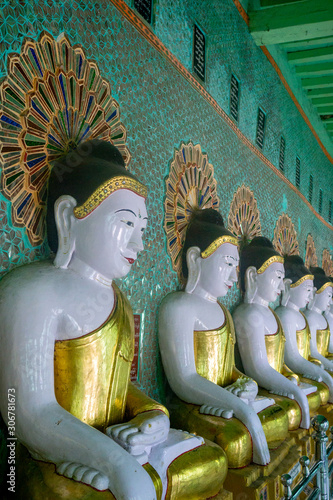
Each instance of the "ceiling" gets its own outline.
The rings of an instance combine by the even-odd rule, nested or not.
[[[332,157],[333,155],[333,0],[250,0],[246,7],[249,18],[249,29],[255,41],[258,46],[265,46],[277,64],[282,74],[321,141]]]

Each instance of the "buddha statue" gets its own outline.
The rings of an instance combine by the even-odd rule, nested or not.
[[[316,387],[300,381],[298,376],[286,368],[284,364],[284,348],[285,338],[279,318],[270,307],[270,303],[274,302],[284,289],[284,281],[285,274],[282,257],[275,251],[271,242],[265,237],[255,237],[250,243],[243,248],[240,257],[240,281],[241,289],[244,295],[244,301],[235,310],[233,315],[239,349],[245,373],[256,381],[261,389],[260,393],[266,395],[272,394],[276,402],[288,412],[289,430],[296,430],[300,426],[308,430],[310,424],[310,411],[314,412],[320,405],[320,397]]]
[[[333,300],[332,303],[328,305],[327,309],[324,313],[324,317],[326,318],[330,331],[331,332],[333,332]],[[330,335],[330,337],[328,349],[328,353],[329,355],[333,355],[333,335]],[[333,280],[331,277],[332,285],[333,287]]]
[[[168,412],[163,406],[148,397],[128,381],[134,352],[133,316],[129,302],[113,281],[128,275],[143,246],[142,236],[147,224],[146,187],[124,168],[124,161],[116,147],[103,141],[92,141],[76,166],[69,169],[65,159],[54,166],[49,180],[47,228],[50,247],[56,254],[54,262],[46,261],[23,266],[9,273],[1,282],[1,413],[7,419],[7,393],[13,388],[16,395],[16,437],[22,445],[18,451],[17,482],[18,498],[58,500],[63,499],[98,500],[117,499],[136,500],[205,498],[218,494],[226,474],[227,466],[225,453],[215,444],[205,444],[202,438],[169,428]]]
[[[224,297],[237,280],[237,267],[239,262],[238,241],[224,226],[222,216],[213,208],[194,210],[187,228],[182,251],[182,272],[186,283],[185,290],[170,293],[163,299],[159,313],[159,341],[162,360],[167,379],[174,394],[170,403],[172,424],[200,434],[217,443],[226,451],[229,468],[242,468],[252,461],[265,466],[270,460],[269,448],[274,448],[284,440],[288,433],[288,419],[285,411],[270,398],[257,398],[258,388],[256,382],[239,371],[235,365],[234,352],[235,336],[232,318],[227,309],[218,302],[218,297]]]
[[[294,255],[284,257],[285,277],[285,289],[282,293],[281,305],[275,311],[281,322],[286,340],[285,347],[285,362],[288,368],[294,372],[300,374],[311,383],[316,386],[321,397],[321,404],[324,405],[328,402],[333,402],[333,378],[324,370],[319,361],[313,359],[310,355],[310,340],[311,336],[308,321],[300,309],[305,308],[312,298],[313,292],[313,276],[305,266],[303,261],[300,256]]]
[[[332,303],[332,283],[329,277],[326,276],[324,270],[318,267],[315,267],[310,269],[314,277],[314,284],[315,290],[312,299],[304,312],[310,328],[311,335],[310,346],[311,356],[319,360],[324,368],[333,375],[333,356],[329,354],[328,348],[330,341],[330,332],[329,325],[326,318],[323,314]]]

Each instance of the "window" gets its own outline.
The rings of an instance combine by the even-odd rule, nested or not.
[[[259,147],[261,149],[263,148],[265,135],[265,131],[266,115],[264,111],[259,107],[258,110],[257,124],[256,137],[256,143]]]
[[[301,168],[301,164],[300,159],[297,155],[296,160],[296,171],[295,180],[295,184],[298,189],[300,189],[300,184]]]
[[[237,78],[232,74],[231,76],[230,93],[230,114],[233,119],[237,122],[238,122],[239,114],[239,82]]]
[[[279,167],[282,172],[284,171],[285,152],[285,140],[283,136],[281,136],[280,142],[280,146],[279,163]]]
[[[152,20],[152,0],[134,0],[134,7],[147,23],[151,24]]]
[[[309,184],[309,190],[308,199],[310,203],[312,203],[313,187],[313,177],[310,173]]]
[[[205,79],[205,48],[206,42],[205,35],[201,29],[195,24],[194,26],[193,47],[193,71],[204,83]]]
[[[318,210],[319,214],[322,214],[322,210],[323,198],[323,192],[321,188],[319,191],[319,199]]]

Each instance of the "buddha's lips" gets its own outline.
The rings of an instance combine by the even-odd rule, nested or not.
[[[131,258],[127,258],[125,257],[126,260],[132,265],[135,261],[135,259]]]

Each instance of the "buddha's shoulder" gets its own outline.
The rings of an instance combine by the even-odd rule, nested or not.
[[[196,295],[184,292],[185,291],[175,291],[177,292],[172,292],[165,296],[161,303],[161,308],[160,308],[162,312],[170,312],[185,311],[189,308],[193,307],[198,301],[198,297]]]
[[[293,318],[295,320],[302,317],[300,312],[284,306],[278,306],[275,310],[275,312],[278,316],[279,318],[284,320],[285,319]]]
[[[37,301],[41,298],[47,295],[50,299],[60,295],[58,291],[65,292],[68,288],[69,272],[55,267],[50,260],[47,260],[26,265],[16,268],[3,277],[0,283],[0,290],[1,302],[7,302],[15,299],[18,304],[20,299],[27,298],[31,302],[32,300]]]
[[[261,312],[261,307],[254,303],[247,303],[243,302],[236,306],[236,307],[233,313],[233,316],[237,316],[247,314],[249,314],[253,312]]]
[[[236,307],[232,315],[235,323],[235,325],[246,322],[245,323],[249,326],[262,324],[264,321],[265,312],[261,306],[257,304],[253,303],[245,303],[243,302]]]

